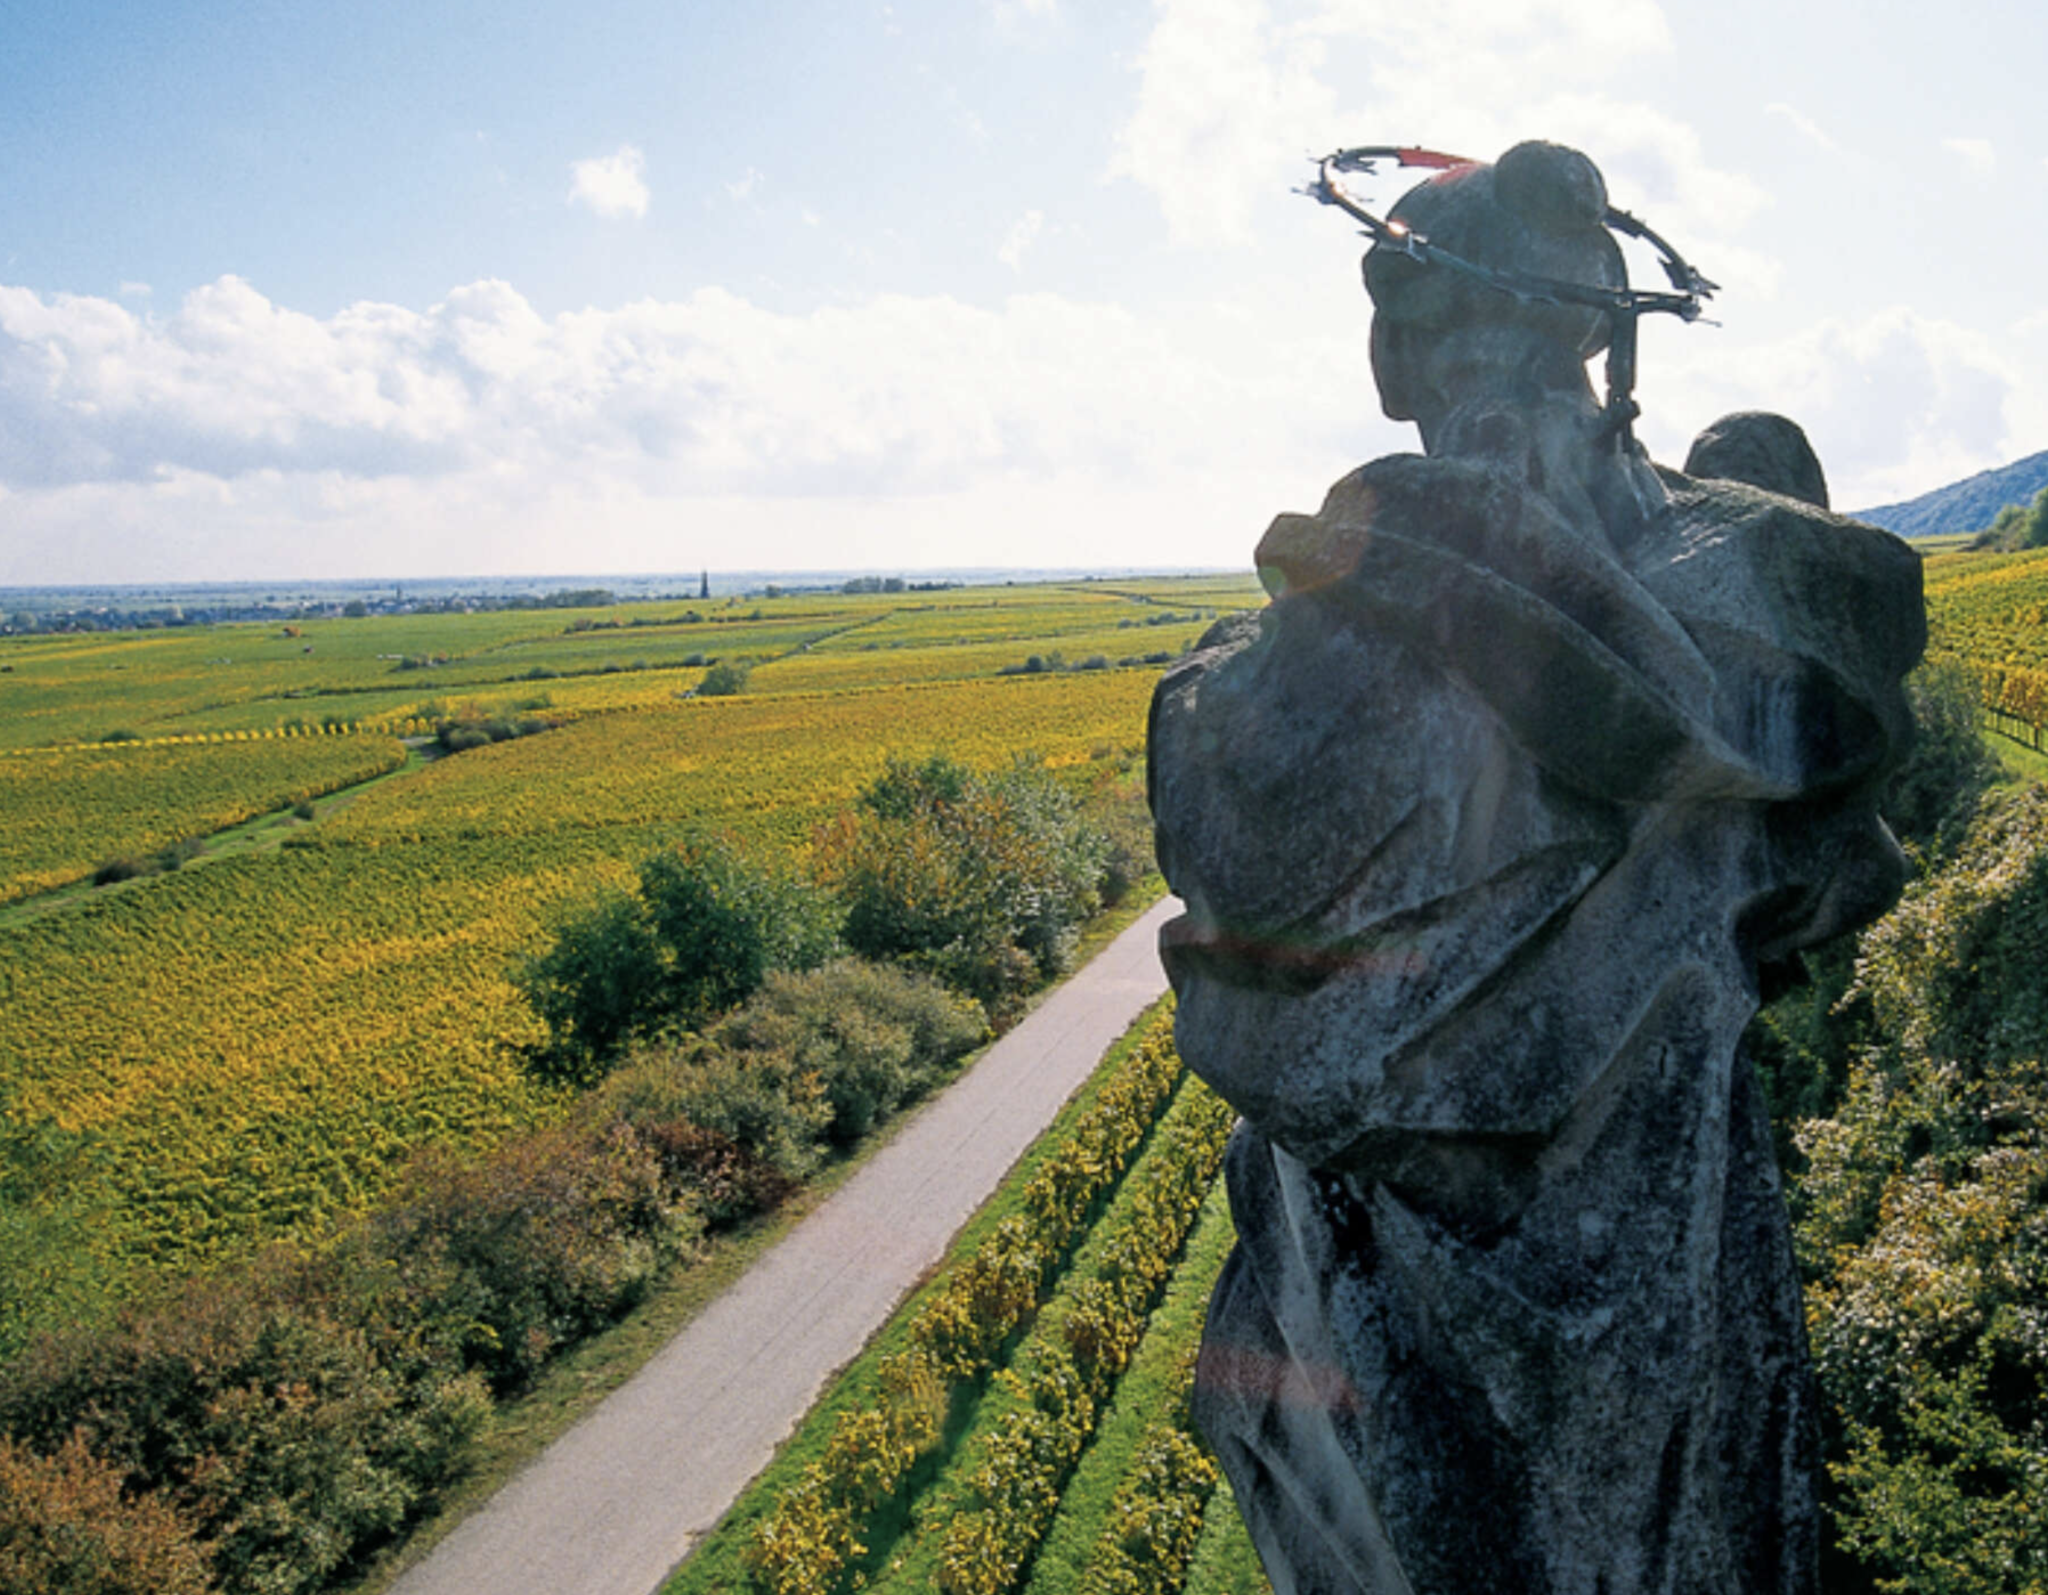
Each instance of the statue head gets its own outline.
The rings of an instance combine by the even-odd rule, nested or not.
[[[1607,345],[1608,318],[1596,308],[1530,302],[1443,267],[1428,265],[1377,243],[1363,259],[1364,280],[1375,306],[1371,356],[1384,411],[1392,419],[1418,421],[1428,442],[1446,414],[1473,399],[1532,402],[1561,395],[1594,402],[1584,363]],[[1602,288],[1626,288],[1627,276],[1620,250],[1605,223],[1607,196],[1601,173],[1585,155],[1560,145],[1535,140],[1514,146],[1495,163],[1454,166],[1411,190],[1394,206],[1387,220],[1474,264]]]

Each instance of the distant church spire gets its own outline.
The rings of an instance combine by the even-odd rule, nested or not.
[[[700,600],[709,600],[710,594],[708,568],[702,571],[700,590]]]

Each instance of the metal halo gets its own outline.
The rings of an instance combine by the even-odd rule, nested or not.
[[[1343,188],[1334,175],[1351,171],[1376,175],[1376,161],[1391,160],[1400,166],[1444,170],[1477,164],[1465,158],[1416,146],[1362,146],[1336,151],[1320,159],[1315,182],[1300,191],[1355,218],[1375,245],[1404,255],[1422,265],[1443,267],[1525,302],[1579,306],[1604,311],[1610,323],[1606,410],[1609,430],[1624,446],[1632,442],[1631,424],[1640,412],[1633,399],[1637,320],[1645,313],[1669,313],[1688,323],[1702,318],[1703,304],[1720,286],[1701,274],[1665,239],[1632,214],[1608,205],[1602,220],[1612,230],[1651,245],[1672,288],[1668,291],[1602,287],[1476,263],[1430,242],[1424,235],[1374,214]]]

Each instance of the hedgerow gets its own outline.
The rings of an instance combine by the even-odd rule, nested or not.
[[[108,1520],[113,1547],[81,1567],[147,1550],[165,1566],[164,1588],[178,1588],[180,1545],[198,1548],[210,1579],[233,1595],[311,1595],[397,1533],[456,1475],[493,1399],[523,1389],[552,1357],[621,1316],[694,1245],[711,1217],[727,1224],[794,1189],[769,1134],[713,1112],[735,1079],[764,1099],[780,1087],[822,1103],[818,1076],[850,1053],[867,1078],[881,1060],[894,1069],[885,1105],[871,1102],[868,1123],[937,1083],[986,1032],[977,1008],[902,970],[838,967],[777,982],[689,1053],[644,1057],[584,1103],[567,1125],[515,1140],[483,1160],[430,1149],[412,1161],[387,1203],[313,1252],[278,1246],[249,1266],[196,1279],[165,1300],[133,1307],[110,1326],[46,1338],[0,1374],[0,1431],[24,1492],[8,1509],[22,1546],[71,1541],[74,1509],[110,1477],[128,1515]],[[809,1167],[832,1120],[824,1109],[807,1121],[812,1143],[793,1159]]]

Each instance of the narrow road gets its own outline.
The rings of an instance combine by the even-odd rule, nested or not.
[[[1156,952],[1158,929],[1179,907],[1171,897],[1153,908],[1043,1002],[962,1078],[918,1112],[895,1139],[610,1397],[533,1462],[392,1586],[392,1595],[647,1595],[708,1531],[816,1399],[830,1375],[852,1358],[1098,1062],[1105,1049],[1166,986]]]

